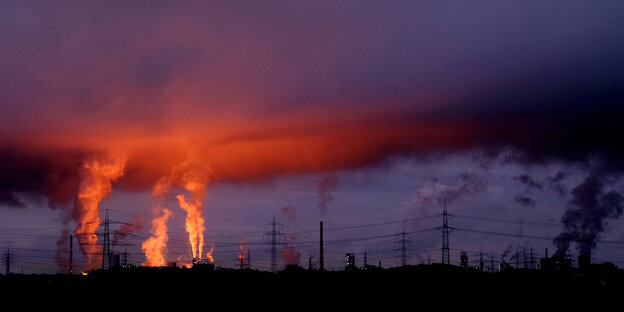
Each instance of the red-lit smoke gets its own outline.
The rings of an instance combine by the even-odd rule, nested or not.
[[[99,203],[106,197],[112,193],[112,187],[111,182],[116,180],[123,175],[126,157],[122,155],[109,155],[102,158],[93,158],[89,159],[84,162],[80,171],[80,185],[76,199],[73,212],[73,217],[77,224],[74,234],[77,236],[80,250],[86,258],[85,270],[91,270],[97,268],[101,263],[101,250],[98,244],[98,238],[96,232],[102,221],[100,217]]]
[[[152,198],[153,202],[152,207],[153,217],[151,229],[152,236],[151,236],[142,243],[142,249],[145,254],[145,261],[141,264],[144,266],[162,266],[166,265],[168,235],[167,230],[167,221],[172,216],[172,212],[168,209],[164,207],[164,200],[171,185],[170,179],[165,177],[158,180],[152,190]]]

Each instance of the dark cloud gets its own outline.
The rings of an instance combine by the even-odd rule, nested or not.
[[[532,198],[522,194],[516,194],[518,195],[514,196],[514,200],[523,206],[533,208],[536,206],[537,202]]]
[[[0,193],[0,204],[3,205],[11,207],[22,208],[26,206],[25,204],[16,197],[16,194],[12,193],[11,190],[2,190]]]
[[[530,175],[526,174],[524,174],[517,176],[513,177],[513,180],[521,182],[522,184],[526,186],[526,192],[529,192],[534,189],[537,190],[541,191],[544,189],[543,188],[542,184],[533,179]]]
[[[567,176],[566,172],[561,171],[557,171],[554,175],[548,177],[548,179],[551,185],[551,188],[561,195],[565,195],[567,193],[568,189],[567,185],[563,182]]]
[[[78,183],[78,175],[77,171],[83,154],[71,151],[43,151],[23,149],[19,147],[0,147],[0,192],[0,205],[19,207],[24,207],[25,204],[18,194],[27,198],[38,199],[44,196],[48,199],[48,206],[53,207],[66,204],[74,198]]]
[[[531,176],[528,174],[522,174],[514,177],[513,176],[513,180],[521,183],[525,188],[523,192],[518,194],[514,196],[514,200],[523,206],[533,208],[537,205],[537,201],[533,198],[529,196],[536,191],[540,191],[540,192],[544,191],[543,185],[537,181]]]
[[[571,0],[564,6],[536,1],[516,2],[465,2],[364,1],[355,6],[347,2],[321,1],[310,4],[286,1],[174,4],[170,1],[43,4],[23,1],[7,4],[0,13],[0,93],[2,113],[0,120],[0,205],[25,206],[21,196],[46,197],[51,207],[70,203],[78,186],[78,169],[82,160],[91,153],[132,146],[138,141],[152,148],[130,156],[126,174],[118,183],[134,190],[148,190],[165,171],[180,158],[166,154],[184,148],[164,140],[175,135],[182,141],[199,141],[201,149],[218,151],[206,158],[221,179],[244,180],[291,174],[366,167],[399,157],[429,156],[478,149],[486,151],[483,157],[496,157],[510,150],[509,161],[528,163],[560,162],[587,164],[591,158],[599,158],[607,169],[619,174],[624,168],[624,146],[613,137],[624,132],[624,80],[620,77],[624,69],[624,4],[620,1],[604,1],[599,4]],[[324,212],[332,194],[319,188],[319,208]],[[543,189],[545,184],[518,178],[531,189]],[[563,192],[562,177],[551,181]],[[455,192],[468,192],[459,183]]]

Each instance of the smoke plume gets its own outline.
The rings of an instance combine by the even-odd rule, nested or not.
[[[325,173],[321,178],[318,185],[318,195],[319,199],[318,208],[322,215],[326,215],[328,209],[328,205],[333,199],[332,192],[338,187],[339,181],[338,176],[334,173]]]
[[[80,250],[86,258],[85,270],[91,270],[97,268],[101,261],[98,256],[100,249],[97,243],[98,238],[96,232],[102,221],[99,215],[99,205],[101,201],[112,193],[112,182],[123,176],[126,157],[122,155],[109,155],[103,158],[92,158],[85,161],[80,171],[81,180],[72,215],[77,224],[74,234],[77,236]]]
[[[606,191],[604,181],[605,177],[600,175],[591,174],[581,183],[574,188],[571,193],[572,197],[568,204],[568,208],[563,215],[561,220],[565,229],[554,239],[554,243],[557,249],[555,256],[564,257],[569,249],[570,242],[576,242],[578,247],[579,255],[587,256],[591,255],[591,251],[596,245],[601,233],[605,230],[606,222],[609,219],[617,219],[622,215],[624,198],[620,193],[612,190]]]
[[[185,194],[179,194],[175,197],[178,199],[180,207],[187,213],[185,224],[185,228],[188,233],[194,259],[201,260],[203,255],[205,222],[203,215],[203,201],[207,194],[205,189],[209,180],[207,174],[201,167],[194,167],[192,168],[184,168],[182,173],[181,180],[184,189],[191,194],[190,201],[186,199]]]
[[[27,207],[30,199],[46,200],[51,208],[72,210],[81,228],[75,231],[84,254],[93,257],[96,237],[98,203],[111,192],[107,185],[114,181],[116,190],[148,192],[157,182],[186,160],[187,149],[198,149],[197,162],[211,165],[210,181],[257,182],[285,176],[367,168],[406,158],[421,159],[486,150],[481,158],[494,158],[511,149],[511,161],[526,164],[561,163],[587,165],[590,156],[602,159],[616,175],[624,172],[624,145],[612,137],[624,132],[624,89],[622,85],[624,58],[622,2],[608,1],[602,5],[573,0],[573,5],[556,6],[543,2],[506,1],[445,5],[416,1],[399,1],[390,5],[374,1],[355,6],[348,2],[324,1],[310,5],[271,3],[226,2],[177,6],[168,2],[154,1],[126,4],[78,1],[59,6],[52,2],[14,1],[3,6],[0,33],[0,93],[0,206]],[[181,184],[177,178],[172,185],[183,188],[178,202],[188,211],[190,244],[201,250],[201,190],[206,180]],[[101,196],[84,195],[100,174],[84,167],[91,159],[118,152],[128,153],[123,175],[105,176]],[[469,186],[470,175],[466,181],[447,186],[432,179],[418,194],[422,200],[452,199],[482,192],[485,186]],[[319,210],[325,215],[338,180],[330,174],[319,186]]]
[[[190,156],[182,163],[174,167],[171,176],[172,181],[180,186],[191,195],[189,200],[185,193],[179,193],[176,197],[180,207],[186,212],[185,225],[185,230],[187,231],[194,261],[199,261],[203,259],[205,220],[203,216],[203,201],[207,195],[206,187],[210,179],[211,171],[209,167],[200,161],[194,156]],[[211,257],[212,249],[209,255]]]
[[[120,244],[122,240],[133,233],[142,229],[144,225],[143,217],[141,213],[136,213],[133,218],[130,222],[122,223],[118,229],[114,231],[112,240],[111,242],[113,246]]]
[[[145,261],[141,264],[144,266],[163,266],[167,263],[166,259],[167,251],[166,249],[168,240],[167,226],[166,223],[173,213],[168,209],[157,206],[154,213],[154,217],[152,221],[152,228],[151,230],[152,236],[145,240],[142,244],[142,249],[145,254]]]
[[[300,260],[301,254],[295,250],[295,248],[291,246],[287,245],[286,245],[282,251],[281,254],[284,264],[285,267],[291,265],[300,265]]]
[[[459,173],[453,185],[449,185],[441,183],[436,179],[432,179],[424,184],[423,186],[415,191],[415,200],[426,203],[437,203],[441,204],[446,198],[447,203],[454,202],[466,197],[484,193],[487,191],[488,182],[484,177],[480,177],[473,173],[469,172]]]
[[[295,220],[297,216],[297,212],[295,208],[291,206],[284,206],[281,210],[282,215],[284,216],[285,220],[291,222]]]
[[[297,241],[297,236],[293,234],[287,234],[285,237],[285,243],[284,247],[280,253],[285,267],[289,265],[300,265],[300,254],[292,244]],[[287,222],[287,226],[292,225],[296,218],[297,212],[295,208],[291,206],[284,206],[281,210],[282,215]],[[335,180],[337,186],[337,176]],[[331,181],[335,176],[330,178]],[[335,188],[335,186],[332,187]]]
[[[205,220],[203,216],[203,201],[207,195],[206,187],[210,179],[211,171],[209,167],[192,156],[187,156],[186,160],[172,168],[169,174],[160,178],[152,188],[153,206],[152,235],[142,245],[147,260],[142,265],[149,266],[161,266],[165,264],[166,258],[166,248],[168,239],[166,223],[173,213],[164,206],[164,202],[173,187],[178,186],[190,194],[190,200],[185,194],[181,193],[176,196],[180,207],[186,212],[185,227],[189,237],[193,261],[199,261],[203,259]],[[212,262],[212,248],[206,257]],[[185,265],[190,265],[186,260]]]
[[[151,224],[151,231],[152,235],[142,243],[142,249],[145,254],[145,261],[141,264],[144,266],[164,266],[166,263],[168,235],[167,230],[167,222],[173,213],[164,206],[164,202],[171,186],[171,181],[170,177],[164,177],[159,179],[152,189],[152,208],[153,218]]]
[[[510,243],[504,251],[501,256],[501,262],[506,261],[506,259],[510,252],[512,251],[513,247]]]

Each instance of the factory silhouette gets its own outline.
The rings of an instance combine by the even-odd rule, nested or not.
[[[296,264],[287,265],[281,270],[277,270],[276,259],[278,229],[275,220],[270,224],[271,260],[271,271],[251,269],[249,255],[241,251],[238,268],[217,267],[207,259],[194,259],[192,266],[184,267],[172,262],[160,267],[135,266],[128,263],[124,254],[110,252],[110,246],[103,246],[102,268],[83,274],[72,273],[71,262],[68,273],[50,275],[42,274],[25,275],[11,273],[9,268],[15,256],[9,251],[2,257],[7,270],[0,278],[0,286],[4,292],[19,291],[75,291],[88,295],[93,290],[142,290],[167,289],[175,285],[188,289],[206,289],[215,294],[227,295],[239,288],[252,289],[257,296],[275,293],[287,294],[292,298],[298,298],[302,294],[318,292],[319,284],[325,296],[339,298],[370,293],[377,298],[410,294],[437,295],[439,291],[455,295],[477,296],[487,292],[504,296],[510,293],[529,290],[539,298],[546,299],[554,294],[611,294],[624,289],[624,272],[612,263],[591,263],[591,255],[580,254],[577,259],[556,252],[550,255],[547,248],[539,259],[534,249],[518,251],[507,261],[504,255],[495,267],[493,255],[480,254],[478,265],[471,265],[467,252],[459,252],[459,265],[453,265],[450,258],[449,233],[455,229],[448,225],[448,215],[445,204],[442,215],[442,226],[436,229],[442,232],[442,255],[440,263],[424,263],[416,265],[408,265],[406,259],[405,232],[400,236],[401,266],[385,268],[380,263],[369,263],[365,252],[362,259],[357,259],[355,253],[345,252],[343,267],[338,270],[327,270],[324,266],[324,251],[323,222],[319,223],[318,244],[319,258],[315,266],[309,258],[307,268]],[[105,229],[109,223],[105,220]]]

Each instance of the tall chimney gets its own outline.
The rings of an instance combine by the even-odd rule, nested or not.
[[[588,272],[590,268],[591,262],[591,256],[589,255],[579,255],[578,258],[578,269],[583,272]]]
[[[323,223],[321,220],[320,225],[320,247],[319,266],[319,270],[322,271],[324,270],[324,259],[323,240]]]
[[[548,258],[548,248],[545,248],[545,258]]]
[[[73,274],[73,236],[71,233],[69,236],[69,274]]]

